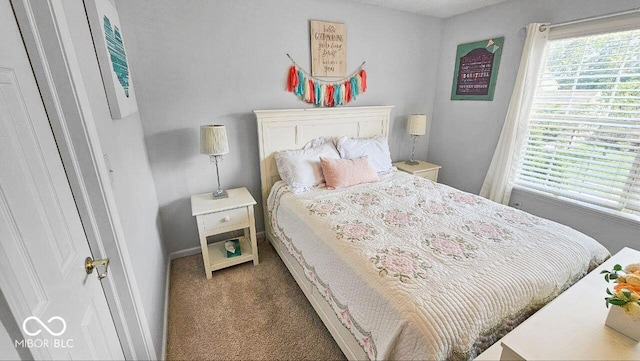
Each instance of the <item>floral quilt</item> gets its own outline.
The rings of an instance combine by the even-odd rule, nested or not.
[[[472,359],[537,310],[609,257],[609,252],[595,240],[570,228],[432,181],[397,171],[382,177],[380,182],[336,190],[320,188],[294,196],[281,181],[273,186],[268,202],[273,232],[305,270],[305,274],[329,303],[338,317],[354,336],[370,359]]]

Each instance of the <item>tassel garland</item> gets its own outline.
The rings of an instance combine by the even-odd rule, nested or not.
[[[305,102],[319,106],[332,107],[345,104],[355,100],[357,96],[367,91],[366,71],[360,68],[347,78],[335,82],[319,80],[311,76],[294,63],[289,70],[286,86],[286,90],[293,93]]]
[[[292,66],[289,71],[289,74],[287,84],[287,91],[289,92],[293,92],[296,87],[299,80],[297,74],[297,70]]]

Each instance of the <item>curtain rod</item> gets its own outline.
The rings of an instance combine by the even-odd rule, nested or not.
[[[547,28],[554,28],[554,27],[570,25],[583,22],[604,19],[616,16],[620,16],[640,12],[640,8],[636,8],[625,11],[597,16],[579,19],[561,23],[548,25],[544,24],[540,26],[539,30],[542,32],[546,31]]]

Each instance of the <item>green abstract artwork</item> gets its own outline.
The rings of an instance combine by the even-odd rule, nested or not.
[[[112,67],[115,74],[125,93],[126,97],[129,97],[129,69],[120,31],[116,25],[112,27],[111,22],[107,16],[104,16],[104,28],[105,38],[110,56]]]

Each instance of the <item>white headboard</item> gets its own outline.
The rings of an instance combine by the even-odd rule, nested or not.
[[[371,106],[364,107],[318,108],[273,110],[254,110],[257,120],[263,209],[265,213],[265,224],[269,223],[266,208],[267,198],[274,183],[280,179],[275,162],[274,154],[279,151],[289,149],[300,149],[309,141],[315,138],[325,136],[333,136],[366,137],[379,136],[388,137],[390,114],[393,106]]]

